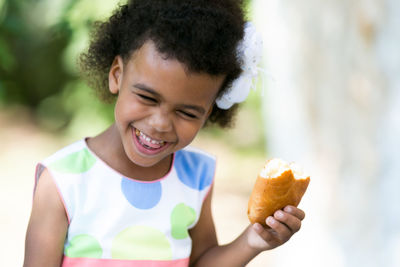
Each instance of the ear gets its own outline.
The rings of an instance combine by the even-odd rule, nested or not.
[[[206,115],[205,119],[202,125],[203,128],[206,124],[209,118],[209,117],[211,114],[214,108],[215,102],[214,102],[207,112]]]
[[[119,55],[115,57],[110,69],[109,74],[108,81],[109,79],[109,89],[112,94],[116,94],[119,92],[121,85],[122,78],[123,72],[123,66],[124,66],[122,58]]]
[[[207,120],[208,118],[212,112],[215,104],[215,100],[214,102],[209,109],[206,115]]]

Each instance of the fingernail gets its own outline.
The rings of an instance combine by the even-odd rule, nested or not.
[[[283,218],[284,215],[282,211],[278,210],[280,211],[278,211],[275,213],[276,217],[281,218]]]
[[[256,231],[260,231],[262,228],[262,227],[259,223],[255,223],[253,226],[253,227]]]
[[[293,211],[291,210],[293,209],[289,206],[286,206],[284,209],[284,211],[289,212]]]
[[[267,223],[272,224],[276,223],[275,222],[275,219],[271,216],[270,215],[267,219]]]

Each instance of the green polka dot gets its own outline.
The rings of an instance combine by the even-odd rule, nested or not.
[[[172,249],[169,241],[165,235],[160,231],[154,228],[146,226],[133,226],[127,228],[121,232],[114,238],[111,251],[113,259],[136,260],[168,260],[172,259]]]
[[[54,162],[49,165],[50,169],[60,172],[65,173],[82,173],[87,171],[93,166],[97,159],[89,152],[87,148],[73,153],[72,153]]]
[[[196,217],[196,213],[194,209],[188,206],[183,203],[179,203],[181,204],[176,205],[171,214],[171,235],[176,239],[183,239],[187,237],[188,237],[188,227],[195,221]]]
[[[103,252],[101,247],[98,241],[93,237],[89,235],[85,234],[81,234],[81,235],[74,236],[70,241],[68,246],[65,249],[65,255],[72,258],[86,257],[87,258],[101,258]]]

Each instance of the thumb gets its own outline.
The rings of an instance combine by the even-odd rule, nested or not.
[[[252,228],[256,233],[260,235],[264,230],[264,229],[262,225],[258,223],[254,223],[252,226]]]
[[[261,224],[257,223],[252,224],[252,228],[257,235],[271,246],[271,245],[275,244],[277,240],[276,237],[269,227],[269,230],[264,228]]]

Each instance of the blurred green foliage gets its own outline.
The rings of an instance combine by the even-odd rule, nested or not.
[[[113,121],[113,105],[107,105],[99,101],[90,88],[80,79],[77,63],[78,56],[88,46],[91,27],[94,21],[105,19],[118,4],[127,1],[111,0],[104,1],[80,0],[0,0],[0,108],[9,108],[17,105],[28,109],[32,119],[41,127],[54,132],[80,137],[82,133],[99,132]],[[241,109],[237,124],[242,126],[235,128],[228,132],[215,128],[206,128],[204,134],[219,138],[231,144],[242,153],[251,153],[265,147],[261,125],[260,98],[259,91],[252,94]],[[244,0],[247,7],[251,0]],[[248,7],[247,12],[251,13]]]
[[[115,0],[98,2],[87,0],[0,0],[0,105],[4,107],[19,105],[27,107],[35,120],[42,126],[51,130],[61,130],[67,128],[82,108],[93,113],[103,113],[106,119],[112,121],[112,106],[100,104],[90,93],[90,89],[79,79],[76,61],[78,54],[84,50],[88,43],[90,25],[96,20],[106,17],[119,2]]]

